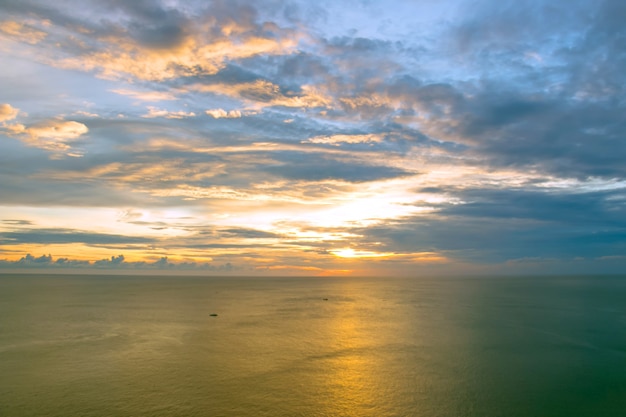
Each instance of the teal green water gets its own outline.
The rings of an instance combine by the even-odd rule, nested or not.
[[[413,279],[128,277],[0,275],[0,416],[456,416],[623,416],[626,412],[626,277]]]

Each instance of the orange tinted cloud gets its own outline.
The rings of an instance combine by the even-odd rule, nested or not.
[[[177,98],[170,93],[163,92],[157,91],[140,91],[125,89],[113,89],[111,91],[117,94],[128,96],[138,100],[145,101],[157,101],[174,100]]]
[[[28,127],[21,124],[16,124],[8,126],[9,132],[17,137],[23,142],[29,146],[46,150],[58,155],[64,154],[68,156],[81,156],[81,154],[72,150],[72,142],[78,140],[89,131],[88,127],[82,123],[74,121],[54,120],[45,122]]]
[[[282,37],[262,37],[245,33],[235,37],[207,38],[201,28],[189,28],[190,33],[179,44],[166,48],[155,49],[149,48],[126,36],[112,35],[100,39],[102,46],[101,50],[84,55],[63,59],[58,61],[50,60],[50,64],[63,68],[95,71],[103,78],[112,79],[125,78],[129,75],[137,79],[155,81],[161,81],[182,76],[209,75],[215,74],[226,65],[226,61],[249,58],[261,54],[270,55],[289,54],[296,49],[298,41],[294,34],[287,33]]]
[[[36,44],[42,41],[48,34],[24,23],[13,21],[5,21],[0,23],[0,33],[4,34],[30,44]]]
[[[301,91],[297,93],[283,92],[278,85],[266,80],[256,80],[252,82],[229,84],[224,83],[205,85],[195,85],[188,88],[191,90],[195,90],[203,92],[209,92],[241,99],[246,102],[251,106],[259,107],[280,106],[298,108],[331,107],[334,100],[318,88],[313,86],[307,85],[301,86]]]
[[[9,104],[5,103],[4,104],[0,104],[0,122],[3,122],[15,119],[19,113],[19,109],[13,107]]]

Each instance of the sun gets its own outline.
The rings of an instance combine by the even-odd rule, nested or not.
[[[388,257],[394,255],[391,253],[382,253],[367,251],[358,251],[351,248],[344,248],[340,249],[332,250],[330,252],[336,256],[344,258],[362,258],[383,257]]]
[[[334,255],[345,258],[352,258],[356,256],[355,251],[351,248],[345,248],[343,249],[342,249],[331,251]]]

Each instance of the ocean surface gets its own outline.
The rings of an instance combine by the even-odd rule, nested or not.
[[[593,417],[626,415],[626,277],[442,278],[244,278],[0,275],[0,416],[368,416]]]

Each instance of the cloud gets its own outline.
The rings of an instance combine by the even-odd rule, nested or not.
[[[228,237],[251,239],[271,239],[280,237],[280,235],[275,233],[260,230],[244,228],[229,228],[225,229],[222,229],[219,231],[220,235]]]
[[[234,110],[226,111],[222,109],[214,109],[212,110],[206,110],[206,114],[211,116],[216,119],[223,118],[238,118],[242,117],[242,112],[238,110]]]
[[[626,221],[622,220],[626,214],[626,207],[616,201],[626,196],[626,188],[611,190],[580,192],[567,192],[531,190],[489,189],[471,189],[458,192],[458,198],[466,203],[443,207],[440,214],[447,215],[460,215],[470,217],[503,218],[508,219],[530,219],[540,222],[552,222],[570,224],[579,224],[604,229],[626,227]]]
[[[10,104],[4,103],[5,104],[0,104],[0,122],[4,122],[15,119],[19,113],[19,109],[14,108]]]
[[[33,265],[50,264],[52,261],[52,256],[50,255],[43,255],[39,257],[36,258],[29,254],[28,253],[25,257],[21,258],[18,262],[24,265]]]
[[[114,158],[114,162],[100,160],[93,162],[89,165],[78,165],[58,170],[50,170],[42,172],[39,176],[57,181],[75,183],[85,181],[92,183],[99,183],[103,186],[109,185],[114,188],[123,188],[132,187],[134,194],[144,192],[153,192],[158,190],[174,188],[182,189],[185,184],[198,185],[213,183],[220,178],[226,180],[224,173],[225,162],[219,156],[198,154],[194,155],[187,151],[174,148],[167,148],[161,152],[152,151],[128,154],[124,160]]]
[[[609,254],[618,255],[625,249],[626,211],[622,203],[625,196],[623,189],[575,193],[559,190],[490,189],[486,187],[482,189],[451,190],[459,199],[435,204],[435,210],[427,215],[422,214],[396,219],[359,229],[354,229],[353,233],[363,236],[361,243],[377,243],[377,249],[399,253],[418,250],[443,252],[452,258],[495,263],[523,257],[551,257],[560,259],[577,256],[588,258]]]
[[[219,264],[215,263],[194,262],[186,261],[173,262],[166,256],[160,257],[152,262],[144,261],[128,261],[123,254],[112,256],[109,258],[95,260],[73,259],[65,257],[55,258],[51,255],[42,255],[38,257],[30,254],[27,254],[18,260],[12,261],[0,259],[0,269],[24,270],[33,269],[64,270],[77,269],[83,271],[100,271],[104,270],[119,271],[170,271],[174,270],[189,271],[196,271],[200,273],[214,272],[219,273],[226,273],[235,272],[241,269],[228,262]]]
[[[6,126],[11,135],[17,136],[21,141],[30,146],[46,150],[51,152],[55,155],[81,156],[81,153],[76,152],[71,145],[78,140],[89,131],[88,127],[84,124],[79,122],[60,120],[56,119],[43,122],[27,127],[20,124],[15,124]]]
[[[191,91],[209,92],[222,95],[241,99],[251,107],[263,108],[270,106],[278,106],[298,108],[305,108],[328,107],[332,105],[332,98],[326,95],[315,86],[307,85],[301,85],[299,91],[284,91],[279,85],[266,80],[259,79],[252,82],[238,83],[220,83],[201,85],[193,85],[186,87]]]
[[[80,110],[73,113],[76,115],[92,118],[97,118],[101,116],[98,114]]]
[[[82,243],[89,245],[110,245],[123,244],[154,243],[154,239],[141,236],[127,236],[112,234],[95,233],[69,229],[28,229],[30,230],[8,231],[3,231],[0,241],[4,245],[13,244],[59,244]]]
[[[67,258],[57,258],[55,262],[54,261],[54,266],[59,267],[68,267],[73,268],[88,267],[90,264],[90,262],[85,260],[74,260]]]
[[[0,221],[4,224],[20,226],[32,225],[33,224],[31,221],[18,219],[7,219]]]
[[[43,255],[36,257],[30,254],[27,254],[18,260],[13,262],[4,260],[0,260],[0,268],[37,268],[41,269],[46,268],[63,268],[84,267],[90,264],[88,261],[76,260],[71,260],[67,258],[59,258],[55,261],[51,255]]]
[[[321,153],[317,154],[306,154],[285,151],[276,153],[273,156],[277,163],[259,167],[260,170],[277,176],[294,180],[319,181],[332,179],[353,182],[367,182],[413,175],[414,172],[382,164],[376,164],[368,162],[336,159]]]
[[[4,34],[30,44],[35,44],[39,43],[47,37],[47,33],[37,29],[25,22],[9,21],[0,22],[0,33]]]
[[[94,266],[99,267],[114,267],[119,266],[123,264],[125,259],[124,255],[119,255],[117,256],[113,256],[112,255],[110,259],[104,259],[98,260],[94,262]]]
[[[317,136],[301,142],[304,143],[328,144],[338,146],[343,143],[351,144],[364,143],[380,143],[382,140],[381,136],[376,134],[351,135],[347,135],[337,134],[339,135],[325,136]]]
[[[194,112],[175,111],[171,111],[155,108],[157,107],[149,106],[148,107],[149,112],[141,117],[148,118],[154,118],[161,117],[169,119],[181,119],[191,117],[196,117]]]
[[[139,3],[131,5],[115,2],[110,9],[101,11],[112,18],[81,23],[100,35],[95,37],[89,32],[71,31],[72,37],[90,46],[83,48],[65,48],[66,57],[49,61],[52,65],[84,71],[94,71],[102,77],[110,79],[122,79],[129,76],[139,80],[160,81],[184,77],[215,74],[230,61],[245,59],[259,55],[273,55],[288,54],[296,49],[299,36],[293,29],[279,27],[276,23],[260,21],[255,7],[242,3],[227,4],[216,1],[196,10],[172,7],[156,3],[148,7]],[[78,20],[70,12],[70,17],[52,16],[56,21]],[[69,30],[74,25],[65,25]],[[54,14],[46,10],[47,15]]]
[[[113,89],[111,91],[117,94],[128,96],[138,100],[155,102],[162,101],[176,100],[176,98],[173,94],[169,92],[155,91],[140,91],[125,89]]]

